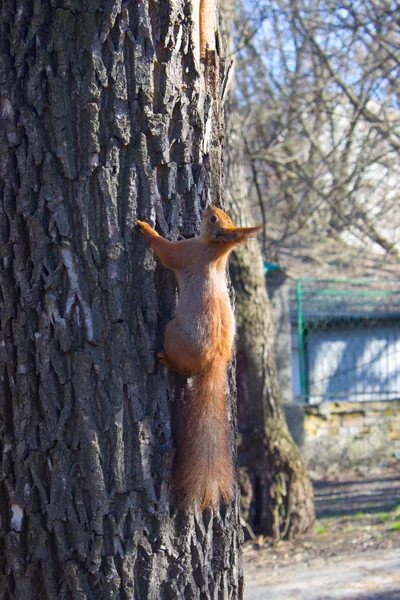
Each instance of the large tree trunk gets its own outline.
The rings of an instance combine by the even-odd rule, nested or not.
[[[202,211],[209,199],[219,200],[221,193],[220,117],[218,53],[198,51],[191,43],[192,21],[187,2],[120,2],[116,0],[64,3],[3,0],[1,5],[0,76],[2,118],[0,127],[1,252],[0,409],[1,456],[0,471],[0,599],[112,599],[242,598],[237,501],[219,513],[208,511],[201,515],[179,511],[169,493],[174,469],[174,430],[185,380],[169,376],[154,358],[162,346],[164,325],[173,315],[176,290],[172,275],[159,266],[147,244],[135,230],[136,217],[152,222],[169,239],[193,235],[198,229]],[[204,56],[201,75],[196,53]]]
[[[300,453],[288,430],[281,402],[275,358],[274,333],[271,308],[266,289],[262,255],[257,240],[234,252],[230,262],[230,272],[236,295],[235,309],[237,324],[237,363],[238,417],[240,430],[239,463],[244,471],[244,482],[247,474],[250,481],[251,491],[247,517],[250,524],[258,531],[276,538],[290,538],[307,530],[313,523],[315,519],[312,486]],[[247,198],[247,189],[245,177],[241,123],[235,95],[234,86],[230,87],[226,105],[226,205],[234,222],[247,226],[252,224]],[[232,23],[234,4],[233,0],[223,0],[221,6],[225,29]],[[226,32],[228,40],[231,36],[229,28]]]

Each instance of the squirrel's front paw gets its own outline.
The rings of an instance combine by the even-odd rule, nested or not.
[[[146,236],[147,237],[158,237],[158,233],[147,223],[142,221],[137,220],[137,225],[139,232]]]
[[[137,226],[140,233],[144,234],[150,230],[152,229],[147,223],[139,220],[137,220]]]

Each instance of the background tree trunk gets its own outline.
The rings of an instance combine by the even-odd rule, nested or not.
[[[1,437],[0,490],[0,599],[112,599],[242,598],[237,502],[218,513],[207,512],[200,516],[177,511],[169,496],[174,456],[173,431],[184,383],[183,378],[172,378],[155,360],[156,351],[162,348],[163,330],[174,311],[175,285],[172,274],[159,266],[147,244],[134,229],[137,216],[156,225],[161,234],[172,239],[191,236],[198,230],[201,214],[209,200],[221,200],[221,111],[219,81],[222,72],[216,51],[207,54],[201,75],[193,54],[192,23],[196,18],[183,0],[171,3],[102,1],[61,3],[22,1],[3,0],[1,7],[0,34],[0,75],[2,120],[0,127],[1,251],[0,427]]]
[[[271,308],[266,289],[263,261],[259,244],[255,240],[233,253],[230,263],[230,272],[236,295],[235,309],[237,324],[237,362],[238,416],[240,431],[239,464],[247,472],[251,485],[251,501],[247,517],[250,524],[259,531],[277,538],[290,538],[307,530],[313,523],[315,519],[312,486],[300,453],[288,430],[281,402],[275,358],[274,333]],[[243,151],[243,133],[234,88],[230,86],[226,104],[226,206],[234,222],[246,226],[252,225],[247,196]],[[231,39],[230,25],[233,17],[234,5],[233,0],[223,0],[221,7],[223,24],[227,38]]]

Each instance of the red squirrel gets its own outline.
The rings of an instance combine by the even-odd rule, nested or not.
[[[210,205],[206,210],[198,237],[175,242],[164,239],[145,222],[137,221],[141,233],[148,239],[154,252],[164,266],[174,271],[178,281],[179,295],[175,318],[166,326],[163,352],[158,353],[159,362],[191,378],[188,387],[188,393],[181,410],[174,492],[182,499],[182,506],[199,506],[202,511],[208,507],[218,508],[220,502],[227,503],[234,497],[234,470],[232,462],[231,444],[226,402],[227,380],[227,367],[231,357],[235,331],[235,321],[229,298],[226,277],[226,266],[229,254],[236,246],[246,242],[249,236],[257,233],[263,226],[249,227],[235,227],[229,217],[221,210]]]

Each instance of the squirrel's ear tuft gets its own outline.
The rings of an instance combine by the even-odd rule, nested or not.
[[[248,238],[254,237],[263,229],[264,225],[260,225],[256,226],[250,227],[237,228],[238,235],[237,238],[237,242],[242,244],[247,242]]]
[[[248,231],[248,236],[254,236],[258,234],[264,228],[264,224],[246,228]]]

